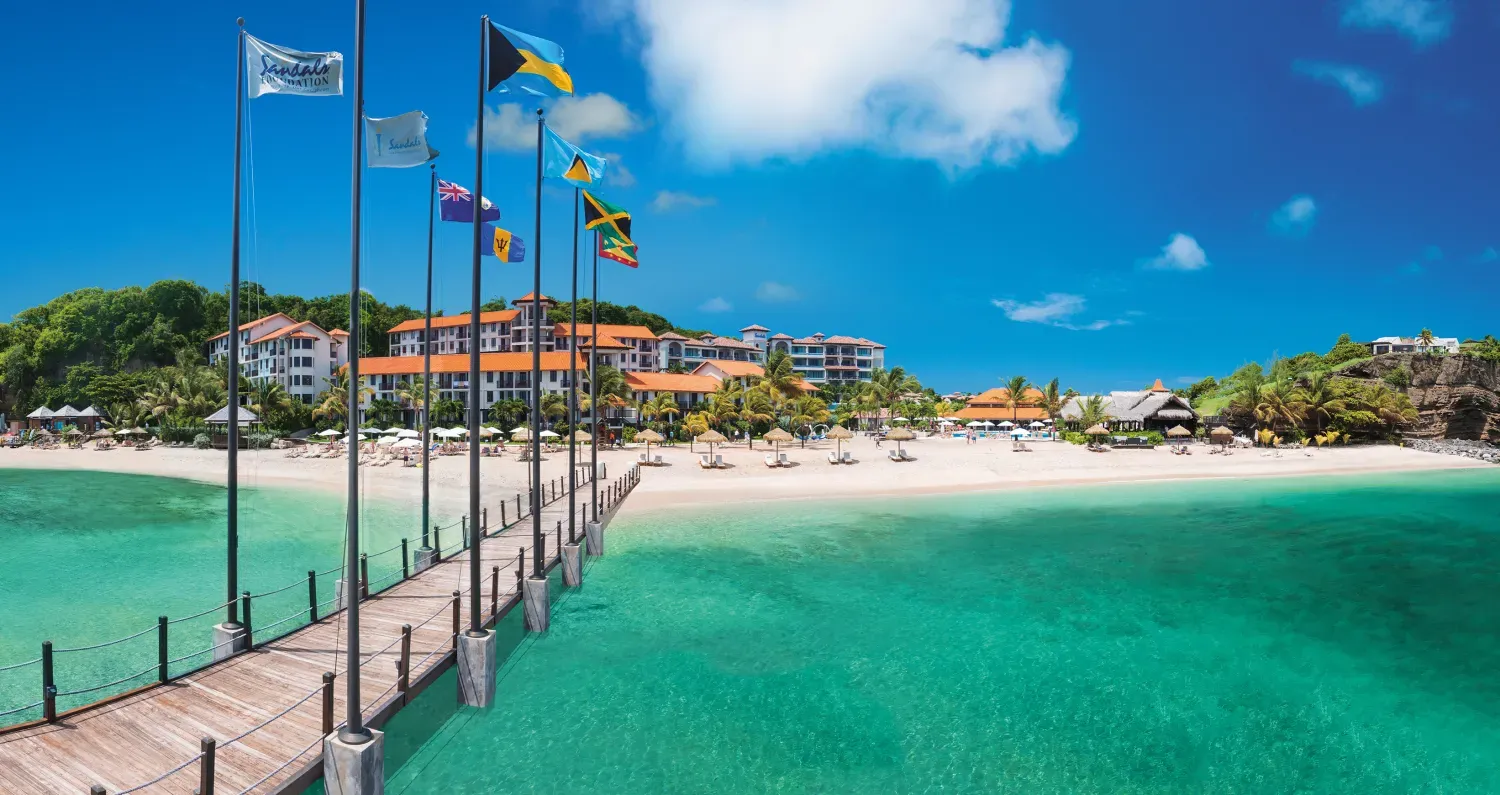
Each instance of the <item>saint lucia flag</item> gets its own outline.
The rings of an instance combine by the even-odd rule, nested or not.
[[[544,96],[570,95],[574,93],[571,76],[563,69],[563,49],[553,42],[491,23],[489,33],[488,90],[494,90],[503,84],[506,90],[513,88]]]
[[[597,184],[602,181],[607,163],[603,158],[583,151],[565,140],[550,128],[544,126],[544,173],[546,178],[560,178],[580,187],[586,187]]]
[[[490,250],[481,253],[495,256],[502,261],[512,263],[519,263],[524,261],[525,255],[525,245],[523,240],[508,231],[488,223],[482,225],[482,238],[490,243]]]

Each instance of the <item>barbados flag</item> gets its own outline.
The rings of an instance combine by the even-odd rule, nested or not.
[[[484,222],[481,227],[481,237],[490,243],[490,250],[481,250],[481,254],[496,256],[501,262],[518,263],[524,261],[526,252],[524,241],[507,230]]]
[[[602,181],[607,163],[603,158],[583,151],[561,137],[549,127],[544,127],[543,151],[544,155],[544,173],[546,178],[560,178],[580,187],[588,187]]]
[[[513,88],[544,96],[570,95],[574,93],[571,77],[563,67],[563,50],[556,43],[491,23],[489,34],[488,91],[503,85],[508,89]]]

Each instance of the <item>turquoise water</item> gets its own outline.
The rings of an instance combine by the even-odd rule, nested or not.
[[[157,654],[156,617],[182,618],[225,602],[225,487],[180,479],[81,471],[28,471],[0,469],[0,666],[37,658],[42,640],[52,640],[56,649],[84,646],[152,629],[139,638],[102,649],[56,654],[57,687],[63,692],[90,687],[151,669],[145,676],[99,692],[58,699],[61,709],[152,681]],[[259,594],[306,578],[307,570],[327,571],[341,564],[345,506],[342,496],[301,489],[242,488],[240,492],[240,588]],[[419,536],[420,502],[395,504],[367,501],[362,512],[363,547],[373,553],[398,544],[401,536]],[[172,625],[168,634],[173,659],[208,649],[212,625],[223,620],[223,609]],[[0,672],[0,712],[39,700],[40,667]],[[308,591],[304,584],[254,602],[254,625],[262,627],[307,609]],[[399,550],[370,562],[371,582],[400,567]],[[318,577],[319,601],[332,599],[338,572]],[[207,662],[206,652],[171,666],[174,674]],[[256,638],[278,634],[306,623],[300,616]],[[39,709],[0,718],[0,726],[38,716]]]
[[[432,734],[433,710],[396,716],[387,733],[432,735],[390,778],[393,793],[571,792],[598,793],[1491,793],[1500,789],[1500,471],[1486,470],[1381,477],[1161,484],[1040,490],[1032,493],[766,507],[633,518],[610,528],[610,555],[593,563],[585,589],[560,598],[547,637],[526,639],[501,669],[498,705],[488,712],[458,710]],[[452,704],[452,688],[439,685],[423,696],[428,705]]]

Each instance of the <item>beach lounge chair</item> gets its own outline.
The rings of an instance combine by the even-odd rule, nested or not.
[[[654,466],[664,466],[663,460],[661,455],[656,455],[654,458]]]
[[[888,450],[888,456],[890,460],[898,462],[903,461],[904,457],[895,449]]]
[[[701,468],[713,468],[713,465],[707,454],[700,454],[699,463]]]
[[[723,459],[721,454],[715,454],[713,466],[716,468],[723,468],[724,466]]]
[[[780,453],[778,465],[784,467],[789,466],[790,464],[787,453]]]
[[[764,463],[769,468],[775,468],[780,466],[780,464],[777,460],[774,455],[768,453],[764,457]]]
[[[831,451],[827,454],[827,459],[830,464],[839,464],[841,460],[837,452]]]
[[[853,463],[852,452],[846,451],[843,452],[841,462],[847,464]]]
[[[649,465],[648,457],[646,453],[639,453],[638,459],[638,463],[643,464]]]

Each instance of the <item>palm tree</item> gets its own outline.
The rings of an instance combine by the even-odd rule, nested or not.
[[[109,417],[105,422],[108,427],[116,430],[144,426],[151,415],[150,410],[140,403],[121,402],[112,405],[107,408],[107,413]]]
[[[692,450],[692,442],[697,436],[707,432],[709,429],[709,418],[705,413],[700,411],[691,413],[685,416],[683,423],[683,431],[689,436],[690,442],[690,450]]]
[[[1259,400],[1254,409],[1254,415],[1257,420],[1268,425],[1273,431],[1283,424],[1296,425],[1302,417],[1296,403],[1294,387],[1291,380],[1275,379],[1261,388]]]
[[[831,415],[825,402],[821,399],[812,395],[805,395],[793,400],[791,404],[791,422],[794,430],[799,430],[805,426],[811,426],[828,421]]]
[[[1428,328],[1422,328],[1417,337],[1422,344],[1424,349],[1424,353],[1430,354],[1431,348],[1434,341],[1434,336],[1432,331]]]
[[[1058,378],[1054,378],[1040,390],[1042,396],[1039,402],[1041,407],[1054,422],[1060,416],[1062,407],[1068,398],[1066,394],[1060,391],[1060,383]]]
[[[1337,413],[1346,410],[1347,403],[1335,388],[1333,380],[1328,378],[1326,372],[1320,371],[1310,374],[1306,384],[1294,392],[1293,403],[1302,417],[1311,417],[1315,422],[1314,433],[1322,433],[1325,421],[1330,419]]]
[[[1030,385],[1029,381],[1023,376],[1018,375],[1006,380],[1007,397],[1006,401],[1013,411],[1013,422],[1018,421],[1018,407],[1025,402],[1025,391]]]
[[[542,396],[541,406],[542,416],[555,421],[568,415],[568,406],[566,396],[561,394],[547,394]]]
[[[898,366],[889,370],[879,369],[873,371],[870,382],[866,383],[863,391],[876,397],[875,409],[888,408],[898,401],[903,393],[920,391],[922,387],[916,377],[907,373],[904,369]]]
[[[432,424],[457,423],[462,421],[466,413],[465,404],[457,399],[440,399],[434,401],[431,411]]]
[[[774,424],[777,419],[776,408],[770,395],[763,389],[752,389],[744,393],[743,404],[740,411],[740,417],[750,423],[767,423]]]
[[[249,394],[250,401],[249,410],[260,418],[260,422],[265,422],[270,413],[290,410],[292,403],[292,398],[283,385],[278,381],[268,378],[253,384]]]
[[[505,398],[495,401],[490,408],[490,416],[492,421],[501,426],[503,430],[522,421],[528,412],[528,408],[525,402],[515,398]]]
[[[799,385],[803,378],[794,370],[792,358],[784,351],[778,350],[772,352],[767,359],[763,375],[758,379],[757,383],[775,403],[780,399],[790,398],[800,393]]]
[[[1079,422],[1084,429],[1100,424],[1108,419],[1104,397],[1099,394],[1081,398],[1078,403],[1080,413]]]
[[[348,369],[341,370],[331,378],[326,378],[327,389],[318,396],[313,413],[314,418],[326,419],[335,424],[346,421],[349,392],[349,382]],[[373,389],[367,386],[360,386],[358,395],[363,399],[373,394]]]
[[[726,379],[720,383],[719,389],[708,398],[706,411],[713,419],[715,424],[722,425],[739,416],[739,404],[745,392],[737,379]]]
[[[660,392],[653,401],[647,401],[653,404],[653,408],[656,416],[663,417],[668,424],[672,421],[672,415],[682,413],[676,401],[674,393],[670,392]]]
[[[417,417],[425,427],[430,427],[430,420],[424,410],[426,406],[426,379],[421,375],[415,375],[409,380],[404,380],[398,384],[395,393],[397,400],[414,410]]]

